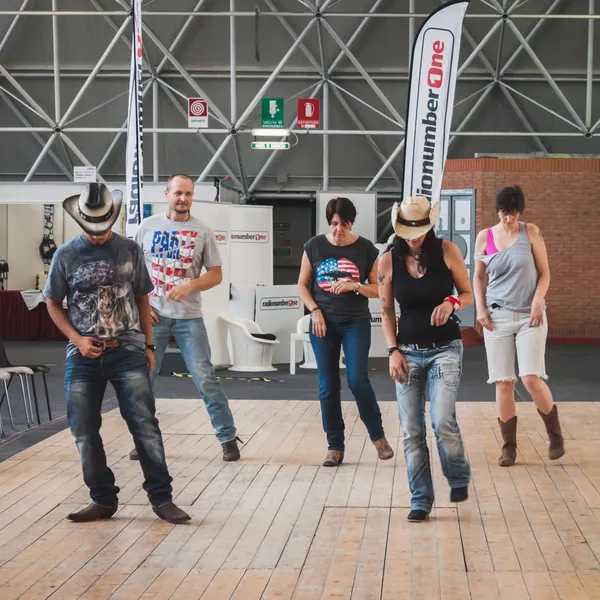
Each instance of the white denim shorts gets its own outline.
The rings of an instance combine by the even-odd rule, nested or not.
[[[545,362],[545,352],[548,329],[547,317],[545,312],[543,322],[539,327],[529,327],[530,313],[515,312],[502,308],[490,309],[493,332],[484,328],[484,339],[486,351],[489,377],[488,383],[494,383],[500,381],[516,381],[515,354],[517,358],[519,369],[519,377],[534,375],[547,380]]]

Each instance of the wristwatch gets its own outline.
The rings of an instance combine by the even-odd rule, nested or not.
[[[154,344],[146,344],[146,349],[151,350],[149,351],[155,352],[156,349],[156,345]]]
[[[400,349],[396,346],[385,349],[388,357],[392,355],[394,351],[399,351],[400,353]]]

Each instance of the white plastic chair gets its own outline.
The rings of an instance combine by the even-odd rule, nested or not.
[[[296,345],[297,341],[302,341],[303,345],[303,350],[304,362],[298,366],[304,369],[317,369],[316,358],[310,340],[309,332],[310,322],[310,315],[305,315],[297,321],[297,330],[295,334],[291,334],[290,339],[290,373],[295,375],[296,359]],[[346,368],[343,362],[343,348],[340,354],[340,369]]]
[[[219,317],[228,323],[231,336],[232,348],[232,364],[228,370],[246,372],[265,372],[278,370],[272,364],[273,345],[281,343],[271,334],[264,334],[256,322],[224,313],[220,313]]]

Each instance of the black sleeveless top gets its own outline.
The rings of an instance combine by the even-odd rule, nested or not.
[[[392,252],[392,278],[393,294],[400,307],[400,317],[398,325],[397,340],[398,344],[413,344],[440,343],[461,339],[461,335],[458,318],[455,314],[451,314],[445,325],[439,326],[431,326],[431,316],[434,308],[442,303],[446,297],[454,293],[454,284],[451,272],[443,259],[436,268],[429,266],[425,274],[419,279],[414,278],[407,270],[404,261],[401,257],[396,257]]]

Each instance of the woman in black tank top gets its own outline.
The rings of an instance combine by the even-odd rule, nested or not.
[[[396,235],[391,246],[380,258],[378,269],[379,293],[382,305],[382,324],[388,347],[390,376],[395,380],[401,425],[404,431],[404,450],[412,499],[408,521],[423,521],[429,516],[434,500],[434,496],[425,426],[425,406],[427,388],[431,405],[431,417],[443,472],[450,485],[452,503],[467,500],[470,471],[455,413],[455,407],[462,369],[463,349],[459,321],[454,312],[472,304],[473,299],[469,277],[461,252],[456,244],[436,238],[433,228],[439,215],[439,202],[433,208],[425,197],[415,196],[393,206],[392,219]],[[396,329],[395,302],[400,307],[400,315]]]

